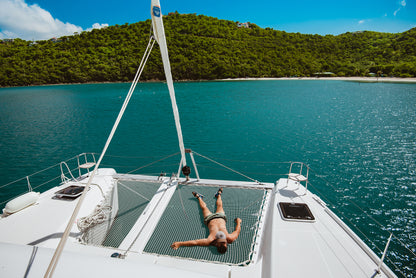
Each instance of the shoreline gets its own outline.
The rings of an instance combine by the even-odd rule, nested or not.
[[[345,81],[364,82],[375,83],[382,83],[386,82],[393,83],[416,83],[416,78],[410,78],[388,77],[289,77],[269,78],[266,77],[262,78],[239,78],[221,79],[217,79],[217,81],[249,81],[272,80],[322,80]]]
[[[410,77],[405,78],[395,77],[248,77],[244,78],[229,78],[223,79],[203,80],[174,80],[174,83],[189,82],[216,82],[243,81],[259,81],[300,80],[304,80],[308,81],[315,80],[338,81],[364,82],[369,83],[416,83],[416,77]],[[87,82],[63,83],[49,84],[18,86],[0,86],[0,89],[5,88],[31,87],[40,86],[50,86],[71,85],[94,84],[127,83],[128,85],[132,81],[103,81],[101,82]],[[166,80],[145,80],[140,82],[146,83],[159,82],[166,82]]]

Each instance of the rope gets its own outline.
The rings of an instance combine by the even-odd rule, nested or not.
[[[61,177],[59,176],[56,177],[51,179],[47,181],[32,188],[32,190],[38,189],[38,188],[43,186],[47,184],[52,182],[53,181],[57,180]],[[16,197],[13,197],[0,203],[0,205],[2,205],[15,198]],[[48,168],[49,170],[52,167],[58,166],[60,164],[55,164],[57,165],[54,165]],[[25,178],[21,178],[20,180],[16,180],[15,182],[19,181]],[[72,169],[74,170],[77,168]],[[42,171],[44,171],[43,169]]]
[[[108,157],[121,158],[126,159],[124,158],[136,159],[141,158],[139,159],[146,158],[156,158],[153,156],[132,156],[116,155],[111,155],[110,154],[106,155],[107,159]]]
[[[271,176],[275,177],[276,176],[287,176],[287,172],[281,173],[273,173],[255,172],[244,172],[247,174],[254,175]],[[217,170],[223,170],[223,167],[220,167],[210,166],[207,164],[199,163],[196,165],[200,168],[210,169]]]
[[[370,215],[356,203],[353,200],[349,199],[349,202],[355,206],[357,208],[363,213],[366,215],[380,227],[389,232],[390,233],[386,227],[385,227],[378,221]],[[319,177],[315,171],[310,168],[309,168],[316,176],[324,181],[336,192],[337,192],[336,188],[326,179],[322,177]],[[316,187],[309,183],[316,191],[320,193],[321,196],[325,196],[317,190]],[[327,198],[325,198],[331,205],[335,207]]]
[[[94,177],[98,170],[98,168],[106,152],[118,126],[125,111],[140,77],[155,42],[153,36],[151,36],[145,52],[132,84],[114,125],[107,140],[103,150],[95,167],[91,174],[89,179],[69,221],[64,233],[52,258],[44,277],[52,277],[53,274],[63,250],[71,229],[82,204],[85,198]]]
[[[60,178],[60,176],[59,176],[57,177],[56,177],[41,184],[37,186],[32,188],[33,189],[31,190],[36,189],[44,185]],[[0,202],[0,205],[2,205],[16,198],[17,197],[14,197],[10,198],[2,202]]]
[[[103,206],[102,205],[98,205],[91,214],[85,217],[80,218],[77,222],[78,229],[83,233],[87,230],[96,225],[105,222],[108,218],[108,216],[112,208],[112,207],[107,205]]]
[[[173,154],[172,154],[160,159],[143,166],[140,167],[131,171],[127,172],[127,174],[129,174],[136,171],[152,165],[169,158],[176,155],[180,153],[181,152],[177,152]]]
[[[0,189],[10,185],[14,183],[16,183],[22,180],[28,178],[26,177],[31,177],[38,174],[48,170],[52,168],[60,165],[60,163],[58,163],[46,168],[41,170],[19,179],[8,183],[1,186],[0,185]],[[66,161],[70,161],[76,158],[76,156],[73,157],[66,160]]]
[[[147,198],[141,194],[136,191],[125,185],[119,181],[118,180],[118,184],[119,184],[125,188],[133,193],[135,193],[137,195],[150,202],[150,199]]]
[[[252,160],[254,161],[242,160],[231,159],[225,158],[221,158],[221,160],[231,161],[235,162],[248,163],[265,164],[289,164],[293,162],[291,161],[286,161],[281,162],[271,161],[258,161]]]
[[[180,186],[179,183],[177,188],[178,188],[179,197],[181,202],[183,212],[187,219],[189,218],[186,212],[186,211],[183,201],[180,189]]]
[[[262,199],[264,199],[264,196],[261,197],[256,200],[252,202],[247,206],[242,209],[241,212],[245,211],[246,209],[250,207],[254,204],[255,204]]]
[[[133,247],[140,235],[147,223],[155,211],[156,210],[152,210],[150,213],[150,215],[147,219],[145,224],[141,227],[140,232],[139,230],[135,238],[130,245],[125,251],[123,255],[124,257],[126,256],[129,251],[130,253],[131,248]],[[156,207],[158,207],[160,203],[167,191],[167,189],[164,189],[162,195],[159,199],[156,205]]]
[[[194,151],[192,152],[210,161],[227,169],[248,179],[260,185],[261,183],[258,181],[233,169],[222,164],[214,160],[200,154]]]

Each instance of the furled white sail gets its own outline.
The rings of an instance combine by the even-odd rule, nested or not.
[[[65,230],[52,258],[44,277],[52,277],[74,222],[91,184],[94,177],[110,143],[126,108],[136,85],[139,79],[144,66],[150,53],[153,44],[149,40],[149,44],[131,87],[119,114],[98,161],[95,166],[94,170],[91,174],[85,187],[84,191],[77,204]],[[179,142],[179,144],[181,155],[181,162],[179,167],[178,176],[181,167],[186,165],[185,151],[179,116],[173,84],[165,36],[159,0],[152,0],[151,5],[151,13],[154,36],[155,40],[159,43],[165,74],[170,95]]]
[[[174,116],[178,137],[182,160],[182,165],[186,165],[185,150],[183,140],[178,109],[177,106],[172,77],[169,59],[164,29],[160,4],[159,0],[151,0],[151,13],[153,30],[154,36],[159,45],[163,63],[166,79],[171,100]]]

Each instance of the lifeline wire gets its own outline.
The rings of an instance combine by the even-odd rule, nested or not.
[[[194,153],[210,161],[227,169],[244,177],[258,184],[262,184],[260,182],[254,179],[249,177],[249,176],[242,174],[242,173],[235,170],[220,163],[214,160],[200,154],[194,151]]]

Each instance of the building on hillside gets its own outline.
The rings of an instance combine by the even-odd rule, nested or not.
[[[54,37],[49,40],[52,41],[54,43],[61,42],[62,40],[63,39],[59,38]]]
[[[331,72],[316,72],[313,74],[317,77],[330,77],[335,76],[335,74]]]
[[[240,28],[250,28],[250,23],[248,22],[243,23],[237,22],[237,27]]]
[[[1,41],[0,39],[1,43],[13,43],[14,41],[14,39],[2,39]]]

